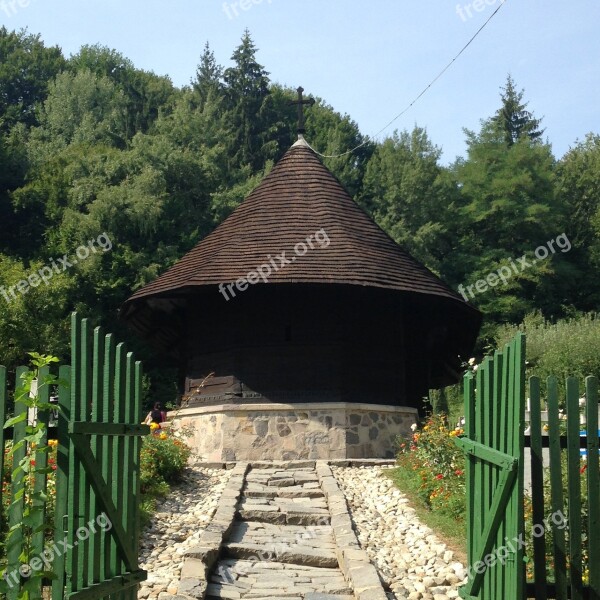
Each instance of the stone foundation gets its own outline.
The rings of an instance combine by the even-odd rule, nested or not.
[[[407,439],[411,434],[411,425],[417,421],[417,410],[413,408],[382,405],[331,402],[317,404],[231,404],[183,409],[177,413],[177,426],[189,428],[194,432],[189,441],[202,460],[211,462],[234,461],[369,458],[393,458],[397,451],[396,439],[400,436]]]

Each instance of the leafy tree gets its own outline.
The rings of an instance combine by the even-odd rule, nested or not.
[[[452,279],[455,283],[472,284],[498,269],[501,265],[528,253],[530,257],[535,249],[564,232],[563,207],[555,189],[555,161],[549,145],[541,142],[537,134],[539,122],[529,116],[523,121],[511,119],[500,120],[499,115],[505,115],[502,108],[493,118],[483,121],[479,134],[466,130],[468,151],[466,160],[459,160],[454,168],[463,199],[460,214],[461,220],[457,251],[452,255],[453,270]],[[536,262],[534,267],[521,269],[510,278],[509,282],[472,299],[485,313],[489,321],[517,321],[534,308],[541,308],[545,314],[560,314],[563,309],[563,292],[565,276],[569,276],[570,268],[561,253],[550,259]],[[510,79],[501,101],[504,109],[508,105],[507,101],[513,94]],[[517,95],[521,107],[522,92]]]
[[[77,73],[84,71],[89,71],[100,77],[108,77],[124,95],[126,104],[125,119],[126,138],[130,140],[137,132],[147,132],[157,119],[161,110],[164,112],[170,110],[170,105],[175,93],[171,80],[167,77],[162,77],[150,72],[136,69],[131,61],[115,50],[101,45],[86,45],[81,48],[79,52],[69,60],[70,67]]]
[[[316,98],[317,103],[306,111],[306,136],[311,145],[322,154],[328,156],[334,156],[334,158],[322,158],[324,163],[338,178],[353,197],[359,197],[361,192],[363,179],[367,163],[374,150],[374,146],[366,137],[361,134],[357,124],[347,115],[342,116],[320,98]],[[296,123],[295,116],[291,123]],[[294,99],[296,94],[294,90]]]
[[[40,120],[42,127],[38,129],[39,138],[53,142],[53,149],[71,144],[103,144],[124,147],[126,137],[126,101],[124,95],[107,76],[99,76],[87,69],[74,74],[67,72],[61,73],[49,87],[49,94],[40,113]]]
[[[0,29],[0,96],[0,129],[7,130],[17,123],[23,123],[29,126],[36,124],[35,106],[46,98],[49,83],[65,66],[65,60],[59,47],[46,48],[39,35],[28,34],[26,30],[9,32],[3,25]]]
[[[569,295],[579,310],[591,310],[596,309],[600,300],[600,286],[595,277],[590,277],[589,273],[596,273],[600,267],[600,135],[590,133],[567,152],[558,165],[557,192],[569,215],[568,228],[573,247],[568,256],[570,262],[577,271],[577,276],[571,279]]]
[[[440,272],[445,257],[452,247],[451,230],[454,208],[459,199],[456,185],[439,164],[441,150],[432,144],[423,128],[415,127],[411,133],[404,131],[400,134],[396,132],[377,147],[373,155],[367,164],[361,201],[382,228],[388,232],[396,241],[433,270]]]
[[[71,296],[73,292],[73,280],[70,273],[55,274],[46,286],[42,281],[34,287],[29,286],[23,294],[14,287],[21,281],[25,281],[45,265],[42,261],[35,261],[29,264],[27,268],[19,261],[0,254],[0,363],[10,369],[27,361],[27,352],[42,350],[64,357],[67,353],[69,336],[67,318],[71,305]]]

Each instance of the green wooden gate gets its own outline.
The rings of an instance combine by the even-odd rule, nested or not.
[[[525,382],[525,336],[520,334],[510,343],[483,361],[475,375],[468,373],[464,380],[465,414],[465,434],[456,441],[468,456],[466,469],[468,557],[468,581],[459,591],[464,599],[494,600],[518,600],[523,598],[525,586],[523,562],[524,523],[523,504],[524,404]]]
[[[525,335],[519,334],[503,350],[485,359],[475,375],[468,373],[464,379],[465,413],[465,435],[456,440],[467,456],[466,485],[467,492],[468,582],[459,590],[462,598],[484,600],[522,600],[526,598],[568,600],[600,600],[600,477],[598,413],[599,409],[598,380],[594,377],[586,377],[584,397],[580,398],[579,380],[571,376],[565,379],[563,409],[559,409],[562,394],[557,377],[549,377],[543,391],[539,377],[529,378],[530,417],[529,436],[524,435],[525,409]],[[531,448],[531,490],[524,491],[524,447]],[[542,410],[547,415],[547,424],[542,426]]]
[[[16,535],[7,553],[6,574],[17,573],[23,562],[25,543],[29,544],[27,556],[42,557],[52,564],[52,570],[56,577],[52,582],[52,600],[76,600],[109,598],[113,600],[136,599],[138,583],[147,577],[138,565],[141,436],[149,434],[149,427],[141,424],[141,390],[142,368],[122,343],[116,344],[112,334],[105,335],[100,327],[92,331],[89,321],[73,314],[71,320],[71,365],[59,367],[59,405],[57,431],[56,498],[54,509],[54,543],[49,542],[43,528],[33,534],[33,544]],[[14,455],[14,461],[30,455],[36,459],[35,484],[39,490],[47,491],[47,453],[40,452],[30,444],[22,444]],[[10,524],[26,523],[36,528],[23,513],[24,473],[12,477]],[[20,590],[28,589],[33,600],[42,597],[43,579],[15,578],[7,594],[8,599],[16,598]],[[6,371],[0,366],[0,416],[3,422],[6,403]],[[18,445],[26,433],[27,420],[14,425],[13,443]],[[49,421],[49,410],[38,410],[37,421]],[[4,432],[0,432],[0,469],[4,456]],[[40,393],[45,404],[48,400],[48,386],[42,386]],[[19,415],[28,409],[18,402],[14,412]],[[42,380],[49,373],[46,366],[39,374]],[[17,382],[27,368],[18,368]],[[46,437],[39,440],[39,447],[46,444]]]

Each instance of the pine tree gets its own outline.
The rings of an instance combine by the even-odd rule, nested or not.
[[[194,89],[198,94],[200,101],[200,107],[202,110],[210,98],[222,92],[223,86],[222,80],[223,74],[223,70],[222,66],[218,64],[208,42],[206,42],[203,52],[200,58],[200,62],[197,67],[196,78],[192,83]]]
[[[493,118],[494,123],[504,135],[504,140],[509,147],[522,138],[526,136],[532,141],[538,141],[544,133],[544,129],[540,129],[542,119],[536,119],[531,112],[527,110],[528,103],[523,103],[524,90],[517,92],[514,81],[509,74],[506,83],[502,90],[501,98],[502,102],[502,106]]]
[[[260,169],[264,163],[264,157],[261,152],[265,139],[264,134],[268,127],[270,117],[267,100],[269,93],[269,83],[268,72],[256,60],[257,49],[251,37],[249,32],[246,28],[239,47],[235,50],[232,56],[235,66],[225,70],[224,74],[228,107],[234,131],[234,145],[232,153],[238,165],[250,165],[255,169]]]

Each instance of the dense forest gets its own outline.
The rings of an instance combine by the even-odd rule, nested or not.
[[[188,87],[176,88],[168,78],[138,69],[116,50],[96,45],[83,47],[68,59],[58,47],[47,47],[38,35],[0,29],[0,363],[14,368],[32,350],[68,357],[68,313],[75,309],[125,338],[145,361],[161,400],[174,400],[173,374],[118,322],[118,307],[135,290],[165,270],[224,219],[260,181],[295,140],[295,91],[270,82],[268,71],[258,62],[257,49],[247,30],[233,52],[231,68],[222,68],[207,43]],[[465,131],[468,153],[449,167],[440,163],[441,152],[422,127],[396,133],[379,143],[365,137],[348,115],[341,115],[319,98],[306,112],[307,140],[322,154],[337,154],[360,145],[356,152],[324,160],[359,204],[398,242],[485,313],[480,352],[505,324],[520,323],[530,312],[554,320],[596,310],[600,297],[600,135],[591,133],[559,158],[554,156],[540,119],[529,109],[523,92],[511,78],[499,83],[498,111],[482,119],[479,131]]]

